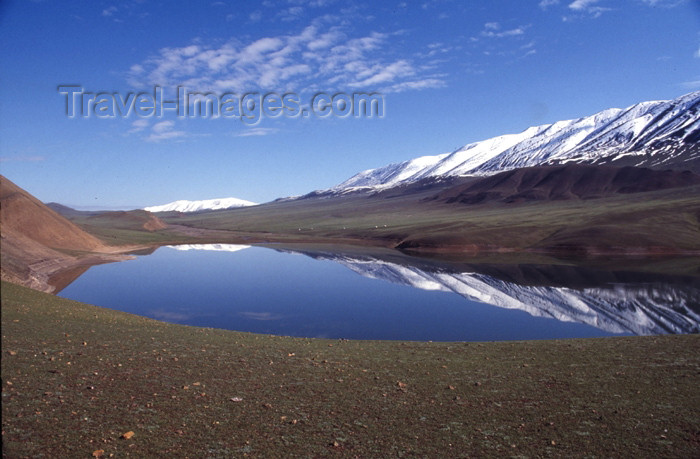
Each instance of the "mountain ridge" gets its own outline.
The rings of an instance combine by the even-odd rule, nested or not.
[[[623,194],[629,194],[700,185],[700,175],[688,171],[658,170],[636,167],[599,166],[571,163],[557,166],[537,166],[510,170],[484,177],[476,177],[463,184],[448,187],[426,200],[441,201],[448,203],[479,204],[491,201],[510,203],[544,200],[592,199]]]
[[[327,191],[341,193],[356,189],[383,189],[432,177],[487,175],[528,166],[551,165],[567,163],[629,165],[644,167],[686,169],[700,172],[700,90],[669,101],[652,101],[642,102],[623,109],[611,108],[585,117],[530,127],[517,134],[508,134],[468,144],[450,153],[432,156],[424,156],[358,173]]]

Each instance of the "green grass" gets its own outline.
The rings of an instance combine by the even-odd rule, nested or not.
[[[167,230],[148,231],[143,228],[146,218],[139,218],[141,214],[131,215],[125,215],[113,212],[107,213],[95,216],[87,216],[80,214],[69,219],[89,233],[97,237],[107,244],[115,246],[124,245],[161,245],[186,241],[190,238]]]
[[[700,196],[697,187],[683,190],[668,190],[587,200],[536,202],[517,204],[494,203],[487,205],[444,204],[424,201],[421,194],[391,198],[355,196],[339,198],[275,202],[255,207],[180,216],[163,216],[164,221],[195,227],[229,231],[231,237],[246,238],[257,241],[309,241],[315,238],[343,240],[349,242],[393,247],[399,245],[422,248],[513,250],[550,251],[568,247],[596,247],[602,250],[631,248],[700,251]]]
[[[5,457],[90,457],[94,450],[104,450],[105,457],[391,457],[696,457],[700,456],[700,339],[697,335],[490,343],[462,343],[335,341],[277,337],[173,325],[58,298],[11,284],[2,283],[2,411],[3,453]],[[119,438],[128,431],[136,433],[130,440]]]
[[[172,243],[185,242],[189,238],[179,237],[175,237],[171,234],[162,230],[151,232],[139,229],[111,228],[107,226],[97,225],[80,225],[84,230],[97,237],[107,244],[115,246],[136,244],[141,245],[163,245]]]

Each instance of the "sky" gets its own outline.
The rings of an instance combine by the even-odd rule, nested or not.
[[[135,0],[111,1],[3,0],[0,11],[0,173],[45,202],[53,201],[83,209],[137,208],[174,201],[233,197],[260,202],[332,187],[360,171],[421,156],[441,154],[474,142],[540,125],[589,115],[610,107],[623,108],[646,100],[667,100],[700,89],[700,0],[499,0],[355,1],[351,0],[177,1]],[[374,101],[369,115],[359,100],[371,94]],[[196,93],[208,95],[210,106],[196,101]]]

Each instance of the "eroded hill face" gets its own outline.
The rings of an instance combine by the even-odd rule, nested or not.
[[[104,246],[100,240],[89,234],[54,211],[25,191],[3,176],[0,176],[0,199],[1,205],[0,220],[3,238],[18,237],[30,240],[49,248],[82,251],[94,251]]]
[[[102,250],[106,247],[100,240],[86,232],[49,208],[34,197],[3,176],[0,176],[0,224],[2,242],[1,259],[1,278],[5,280],[50,293],[61,287],[49,282],[52,275],[82,262],[80,258],[65,251],[90,253]]]

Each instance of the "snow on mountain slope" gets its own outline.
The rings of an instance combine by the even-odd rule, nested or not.
[[[552,318],[562,321],[583,323],[612,333],[631,333],[637,335],[676,333],[697,333],[700,329],[700,315],[697,311],[697,306],[700,302],[700,289],[694,288],[675,289],[672,285],[643,283],[637,284],[621,284],[592,288],[575,288],[529,285],[521,285],[481,273],[471,272],[450,272],[443,270],[423,269],[369,257],[359,257],[323,252],[315,252],[308,255],[314,258],[334,261],[363,276],[422,289],[457,293],[467,299],[503,308],[522,310],[533,316]]]
[[[539,165],[568,163],[607,164],[625,161],[625,165],[652,167],[679,162],[700,161],[700,92],[694,92],[670,101],[643,102],[624,109],[608,109],[587,117],[531,127],[520,133],[504,135],[467,145],[453,152],[434,156],[426,156],[361,172],[330,190],[337,192],[363,187],[386,188],[427,178],[445,176],[489,175],[508,170]]]
[[[252,247],[248,245],[232,244],[182,244],[180,245],[170,245],[165,247],[181,251],[199,250],[208,251],[235,252],[246,249]]]
[[[185,212],[195,212],[205,210],[216,210],[258,205],[256,203],[236,198],[220,198],[222,199],[199,200],[195,201],[181,200],[176,201],[163,205],[146,207],[144,210],[152,212],[166,212],[170,211]]]

